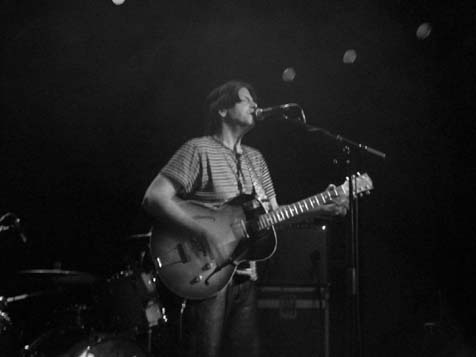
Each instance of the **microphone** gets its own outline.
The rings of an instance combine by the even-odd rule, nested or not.
[[[290,109],[294,108],[298,108],[302,117],[305,123],[305,119],[304,114],[302,110],[298,104],[292,103],[282,105],[264,108],[257,108],[254,113],[255,119],[258,121],[273,117],[282,117],[288,119],[287,113]]]

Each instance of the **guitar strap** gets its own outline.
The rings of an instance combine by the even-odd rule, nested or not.
[[[261,202],[266,211],[270,210],[269,209],[269,200],[264,189],[259,180],[256,173],[251,161],[246,154],[244,156],[247,162],[248,170],[249,171],[252,182],[253,188],[253,192],[256,199]]]
[[[265,209],[266,212],[269,211],[269,200],[264,189],[259,180],[251,161],[245,153],[244,157],[247,162],[248,171],[249,171],[252,182],[253,188],[253,193],[255,197],[262,205]],[[256,263],[256,261],[249,261],[249,267],[237,268],[239,269],[235,272],[239,275],[248,275],[252,281],[256,281],[258,278]]]

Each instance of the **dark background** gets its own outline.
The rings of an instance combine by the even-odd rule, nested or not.
[[[370,173],[376,187],[372,195],[361,201],[361,228],[363,329],[367,355],[385,355],[385,348],[401,348],[408,355],[422,347],[422,324],[443,311],[466,336],[471,336],[474,272],[472,261],[475,251],[472,211],[474,100],[473,72],[476,38],[473,33],[475,9],[472,1],[438,2],[422,0],[360,1],[176,1],[128,0],[120,7],[107,0],[54,1],[2,1],[2,67],[0,213],[15,212],[20,218],[30,241],[10,268],[51,268],[61,262],[61,268],[107,274],[116,268],[117,255],[128,235],[147,232],[151,221],[141,212],[140,203],[147,186],[174,151],[187,139],[202,134],[202,102],[211,89],[229,79],[238,78],[255,84],[261,107],[296,102],[304,109],[308,122],[387,153],[386,161],[367,154],[353,156],[354,169]],[[267,159],[281,203],[288,203],[323,190],[330,181],[340,185],[345,175],[342,166],[333,164],[333,159],[341,160],[339,146],[323,136],[306,134],[290,122],[261,122],[245,141],[262,151]],[[415,32],[422,22],[430,22],[433,32],[425,39],[418,39]],[[298,75],[293,82],[282,82],[281,73],[287,67],[294,67]],[[354,64],[344,64],[341,57],[348,48],[356,51],[358,57]],[[6,249],[2,249],[2,256],[14,256]]]

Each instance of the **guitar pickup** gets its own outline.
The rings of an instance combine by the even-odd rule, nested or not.
[[[155,258],[155,261],[159,269],[168,266],[176,264],[184,264],[189,262],[190,258],[186,252],[182,244],[177,244],[175,247],[167,252],[164,252]]]

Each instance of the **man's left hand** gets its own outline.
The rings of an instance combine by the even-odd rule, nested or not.
[[[345,216],[349,207],[349,200],[347,195],[340,195],[332,199],[331,203],[329,203],[323,206],[323,212],[331,216]],[[328,186],[327,191],[335,191],[335,185],[332,184]]]

